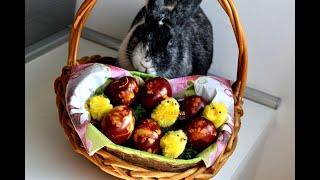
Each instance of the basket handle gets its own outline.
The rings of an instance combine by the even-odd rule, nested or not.
[[[233,88],[234,94],[236,98],[236,102],[235,106],[241,110],[242,110],[242,102],[243,104],[242,98],[243,98],[246,87],[247,79],[248,57],[247,43],[244,31],[240,22],[239,16],[235,6],[233,0],[218,0],[218,1],[228,16],[232,26],[236,39],[238,47],[238,59],[237,74],[237,78],[233,85]]]
[[[77,57],[76,57],[78,49],[80,37],[83,27],[91,11],[96,3],[96,0],[85,0],[81,5],[76,14],[71,29],[69,39],[68,56],[67,65],[69,66],[73,66],[77,64]]]
[[[248,55],[247,48],[247,44],[244,32],[241,24],[239,18],[237,11],[233,2],[233,0],[217,0],[220,4],[229,17],[237,42],[239,51],[238,54],[237,79],[233,86],[234,93],[236,97],[236,106],[241,108],[242,104],[242,98],[244,94],[246,85],[247,77]],[[80,37],[83,27],[91,11],[96,3],[96,0],[85,0],[82,4],[78,10],[74,20],[70,34],[69,41],[69,51],[67,63],[68,66],[73,66],[77,64],[77,57],[76,57],[78,49]]]

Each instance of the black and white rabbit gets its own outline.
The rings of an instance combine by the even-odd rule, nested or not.
[[[213,35],[211,23],[200,7],[201,0],[146,0],[146,4],[139,12],[135,18],[127,35],[120,46],[119,53],[119,66],[131,70],[137,70],[168,78],[173,78],[191,75],[205,75],[209,69],[212,62],[213,50]]]

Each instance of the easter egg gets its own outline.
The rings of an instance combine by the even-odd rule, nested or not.
[[[126,105],[128,106],[132,104],[136,97],[139,90],[139,86],[135,78],[128,76],[124,76],[119,79],[115,80],[109,84],[106,88],[104,92],[110,99],[113,105]]]
[[[145,151],[152,153],[158,153],[160,149],[160,139],[162,135],[162,133],[159,125],[152,119],[144,119],[141,124],[138,125],[135,129],[133,133],[133,146],[140,150]]]
[[[172,90],[171,86],[167,80],[163,78],[159,77],[155,77],[146,81],[144,85],[141,89],[140,98],[140,100],[143,106],[147,109],[151,109],[155,107],[157,105],[163,100],[168,97],[172,97]]]
[[[202,117],[199,117],[191,121],[191,123],[187,126],[187,130],[186,130],[189,143],[192,147],[193,148],[197,150],[202,150],[209,146],[210,145],[216,140],[217,136],[217,132],[215,127],[213,123],[210,121]]]
[[[193,119],[198,116],[200,116],[204,108],[207,103],[202,97],[197,95],[192,95],[194,96],[189,96],[184,99],[181,103],[181,107],[180,105],[181,112],[179,118],[181,120],[188,120]]]
[[[133,111],[128,107],[124,105],[114,107],[102,120],[101,123],[101,131],[113,142],[117,144],[122,144],[128,140],[131,136],[134,129],[135,119],[133,115]]]

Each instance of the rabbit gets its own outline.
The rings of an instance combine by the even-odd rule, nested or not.
[[[200,6],[201,0],[146,0],[145,5],[137,14],[132,23],[128,33],[122,42],[118,52],[119,66],[126,69],[140,71],[167,78],[174,78],[192,75],[206,75],[212,63],[213,51],[213,36],[212,25]]]

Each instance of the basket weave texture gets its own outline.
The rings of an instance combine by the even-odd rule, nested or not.
[[[69,116],[66,110],[65,94],[66,88],[70,75],[72,67],[78,64],[97,62],[100,63],[113,65],[116,60],[109,57],[102,57],[98,55],[88,57],[84,57],[78,60],[76,56],[78,49],[81,32],[86,21],[92,9],[96,3],[96,0],[85,0],[77,12],[71,31],[69,41],[69,52],[67,64],[62,70],[62,74],[56,79],[54,85],[56,96],[56,103],[58,110],[60,123],[75,152],[79,153],[97,166],[103,171],[116,177],[123,179],[170,179],[174,180],[181,179],[210,179],[216,175],[234,151],[238,140],[238,133],[240,129],[241,123],[240,119],[243,114],[243,99],[246,84],[248,59],[247,50],[247,46],[245,37],[233,0],[218,0],[224,10],[229,17],[237,42],[239,51],[238,54],[238,59],[237,76],[236,80],[232,85],[235,105],[234,110],[234,130],[232,134],[225,150],[217,159],[214,165],[208,168],[205,167],[203,163],[196,166],[180,172],[167,172],[150,169],[132,164],[109,151],[105,148],[101,149],[92,156],[88,155],[79,138],[72,124]]]

